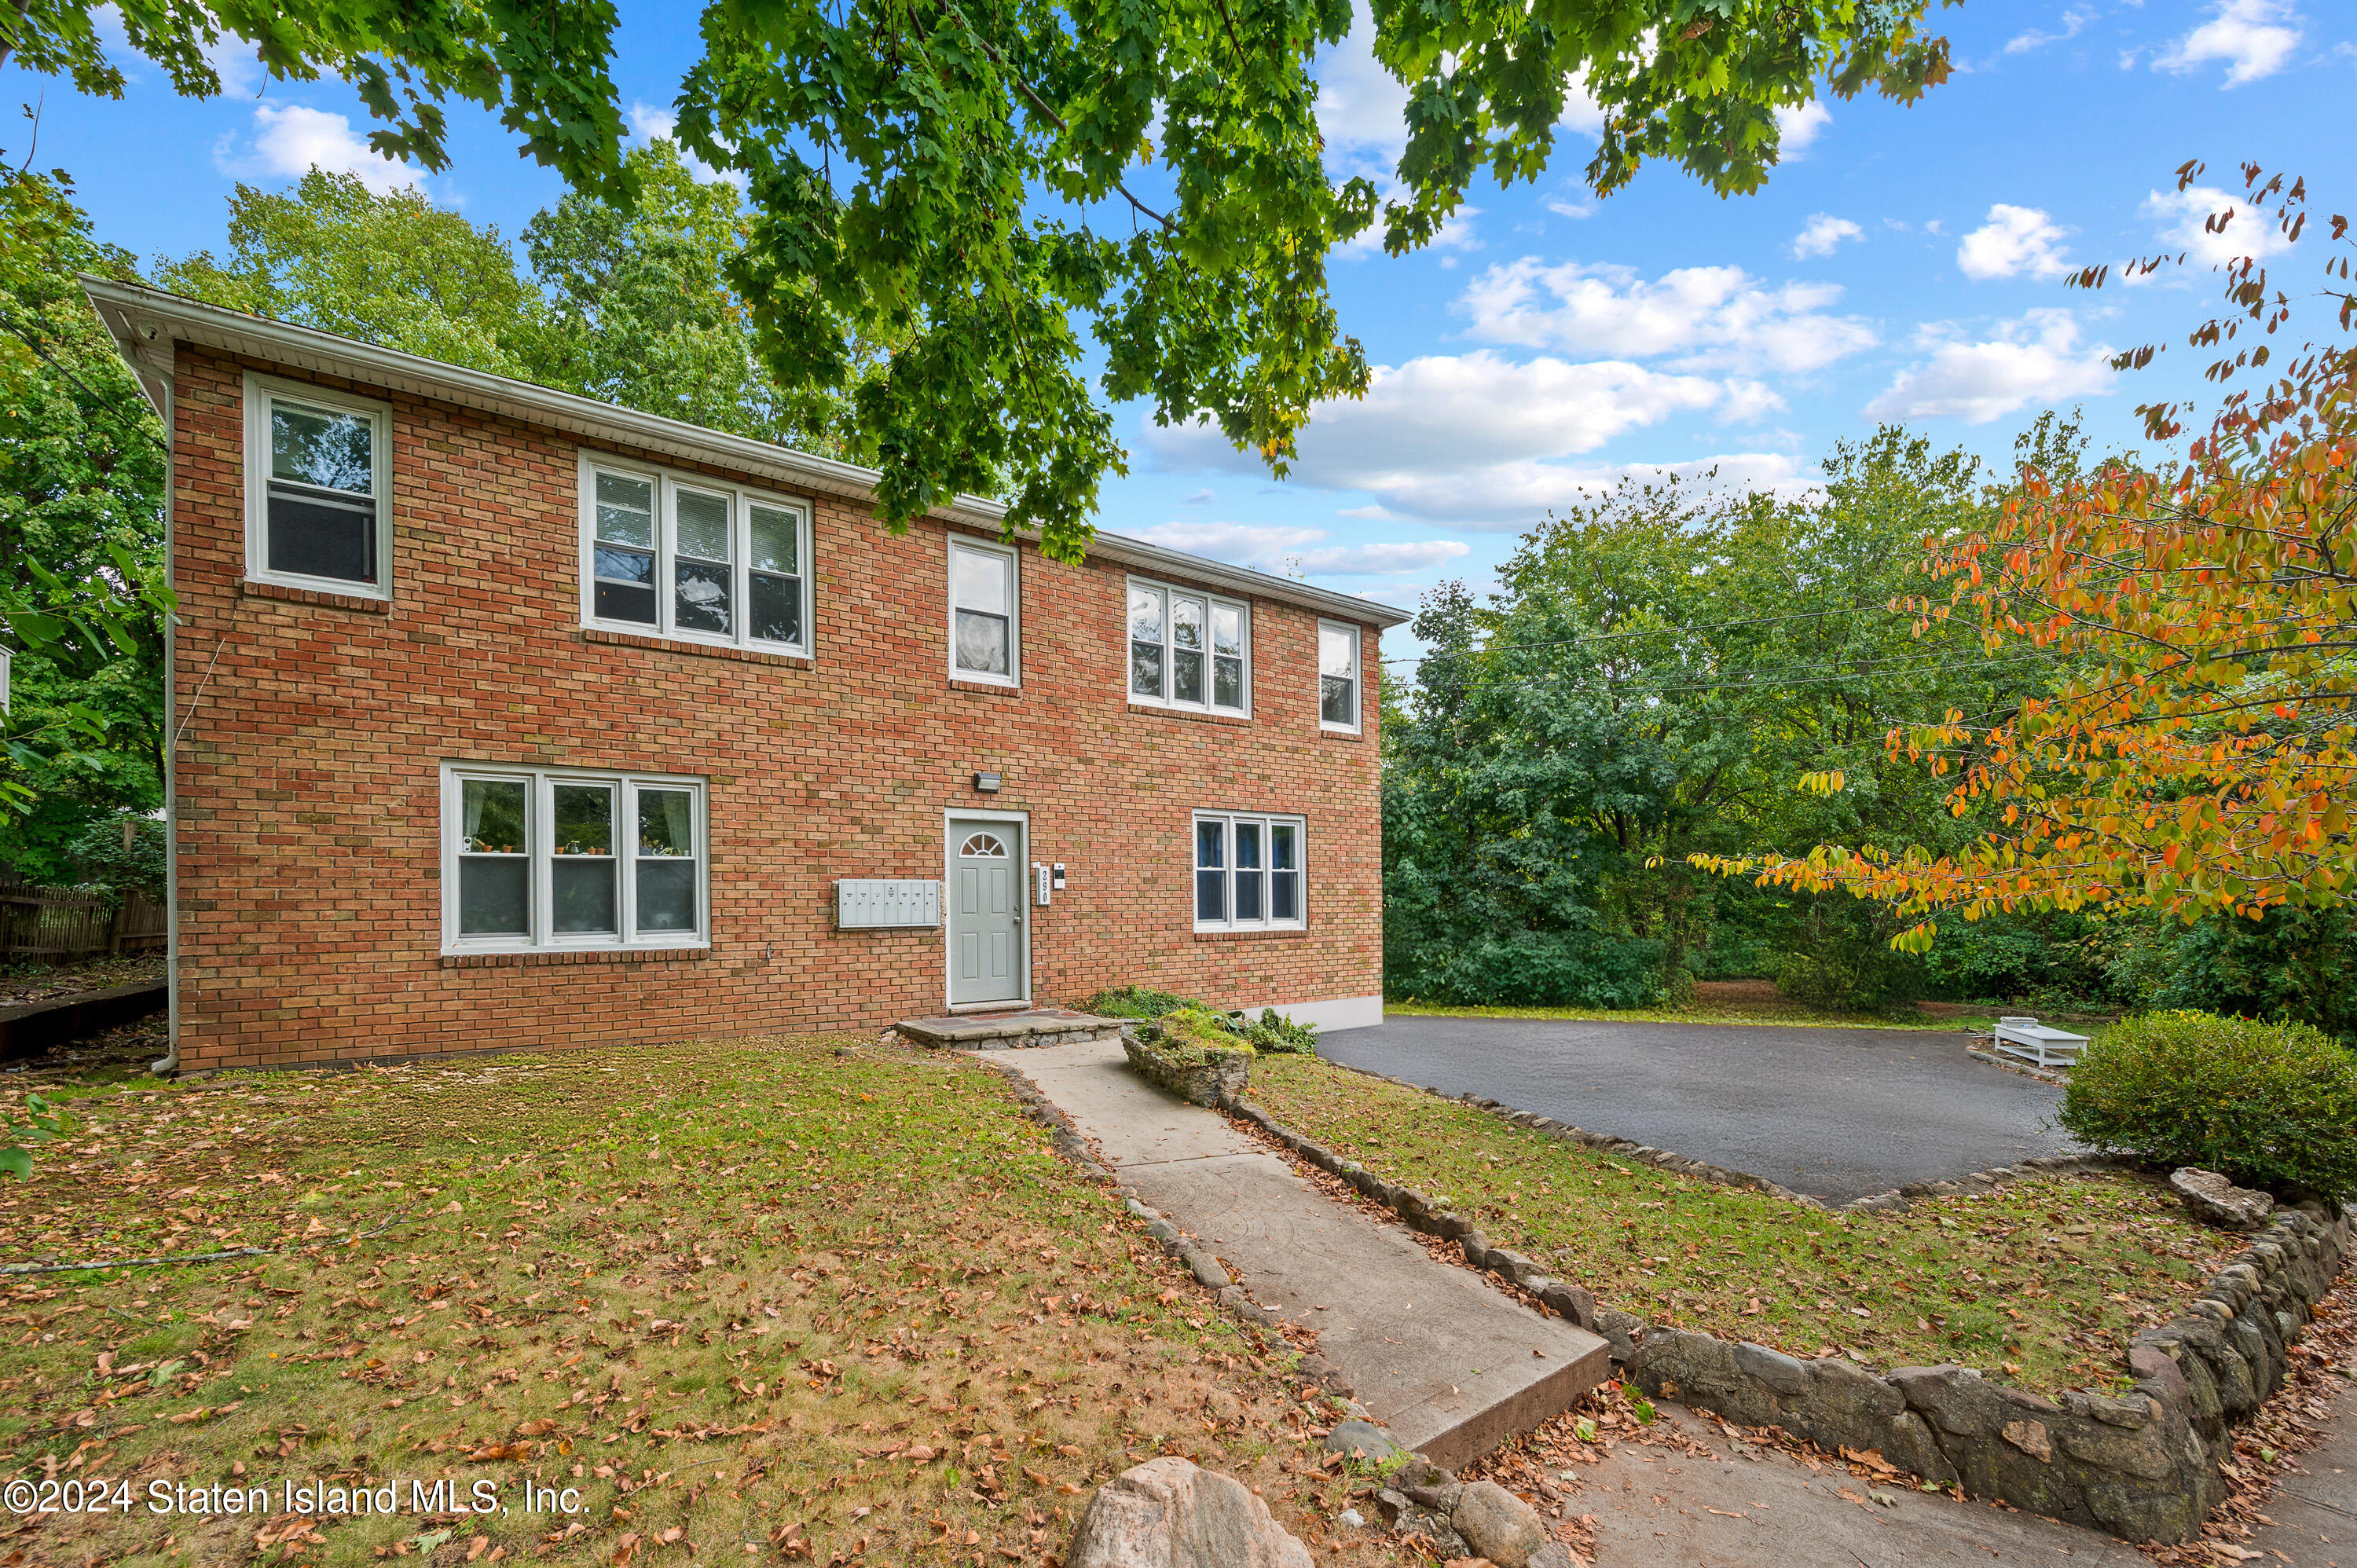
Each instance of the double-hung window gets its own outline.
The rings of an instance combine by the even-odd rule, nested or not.
[[[1361,705],[1360,634],[1356,627],[1342,623],[1320,621],[1318,629],[1319,717],[1322,730],[1353,733],[1360,732]]]
[[[1199,931],[1297,929],[1306,926],[1304,821],[1295,816],[1199,812],[1194,815],[1194,927]]]
[[[1250,712],[1250,611],[1245,604],[1147,581],[1131,578],[1127,587],[1129,696],[1135,703],[1245,715]]]
[[[806,509],[759,492],[654,469],[585,459],[583,476],[584,623],[588,626],[787,652],[810,652],[809,522]]]
[[[1019,684],[1020,668],[1019,585],[1014,551],[952,535],[948,544],[951,674],[954,679],[1012,686]]]
[[[444,769],[442,792],[446,951],[700,945],[708,941],[703,785],[694,779],[629,774],[451,766]]]
[[[299,383],[256,375],[246,378],[247,578],[374,598],[390,598],[390,405]]]

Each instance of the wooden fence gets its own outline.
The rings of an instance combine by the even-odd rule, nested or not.
[[[116,955],[164,950],[168,941],[167,914],[163,908],[138,892],[128,893],[112,911],[102,895],[78,889],[47,887],[14,880],[0,880],[0,959],[34,958],[55,963],[101,954]]]

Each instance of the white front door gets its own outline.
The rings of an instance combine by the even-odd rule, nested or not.
[[[952,1005],[1026,1000],[1028,991],[1028,956],[1022,867],[1025,864],[1022,823],[1002,820],[952,817],[948,822],[951,905],[949,926],[950,1002]]]

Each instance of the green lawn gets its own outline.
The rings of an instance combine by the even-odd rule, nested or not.
[[[127,1486],[133,1508],[17,1520],[0,1560],[65,1563],[472,1562],[1041,1563],[1061,1552],[1094,1484],[1159,1452],[1181,1452],[1259,1487],[1286,1527],[1346,1564],[1405,1561],[1365,1530],[1328,1552],[1350,1483],[1310,1464],[1331,1407],[1304,1401],[1285,1363],[1242,1337],[1103,1189],[1081,1181],[987,1067],[832,1036],[560,1052],[348,1073],[250,1075],[185,1086],[11,1084],[68,1094],[71,1138],[42,1148],[33,1181],[0,1187],[0,1261],[76,1260],[262,1246],[273,1255],[215,1264],[20,1276],[0,1283],[0,1466],[8,1480]],[[254,1511],[208,1517],[148,1511],[152,1486],[263,1489]],[[394,1491],[395,1516],[327,1519],[286,1483]],[[453,1508],[483,1483],[494,1511]]]
[[[1254,1066],[1250,1096],[1277,1119],[1390,1180],[1446,1199],[1495,1243],[1523,1252],[1593,1292],[1599,1303],[1661,1323],[1761,1342],[1801,1356],[1847,1350],[1878,1368],[1955,1361],[1977,1366],[2039,1392],[2124,1386],[2127,1337],[2174,1315],[2239,1240],[2193,1223],[2159,1183],[2126,1175],[2029,1180],[1993,1194],[1927,1200],[1898,1212],[1847,1215],[1624,1162],[1476,1110],[1306,1057],[1261,1057]]]

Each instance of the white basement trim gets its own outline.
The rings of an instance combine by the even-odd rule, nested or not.
[[[1290,1022],[1313,1026],[1322,1034],[1382,1025],[1384,1021],[1382,996],[1375,995],[1282,1004],[1274,1009]]]

